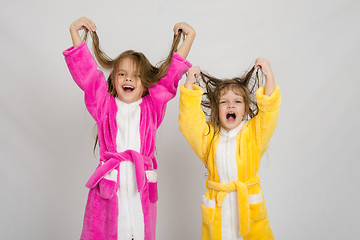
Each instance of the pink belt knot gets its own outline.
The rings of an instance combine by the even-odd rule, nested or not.
[[[104,164],[98,167],[87,182],[86,185],[87,188],[92,188],[96,186],[104,177],[108,173],[119,166],[121,161],[132,161],[135,166],[135,170],[136,180],[139,193],[144,189],[146,181],[146,177],[145,170],[151,169],[153,164],[151,158],[143,155],[133,150],[128,150],[120,153],[114,152],[105,152],[103,156]]]

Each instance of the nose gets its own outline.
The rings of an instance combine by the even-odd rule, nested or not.
[[[227,107],[227,108],[231,109],[229,108],[234,108],[234,104],[230,103],[229,103]]]
[[[125,81],[131,82],[132,80],[133,79],[129,76],[126,76]]]

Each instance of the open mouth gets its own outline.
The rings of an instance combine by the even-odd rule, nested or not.
[[[236,114],[232,112],[228,112],[230,113],[227,113],[226,118],[228,120],[235,120],[236,118]]]
[[[127,85],[122,87],[125,92],[132,92],[135,88],[135,87]]]

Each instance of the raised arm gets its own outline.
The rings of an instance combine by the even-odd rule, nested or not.
[[[149,95],[145,97],[150,97],[154,105],[158,120],[157,123],[159,127],[164,117],[166,108],[167,102],[174,98],[176,95],[179,80],[180,80],[185,72],[191,67],[191,63],[189,62],[180,55],[176,53],[174,53],[171,63],[169,67],[165,76],[156,84],[148,89],[149,91]]]
[[[166,107],[167,102],[174,98],[176,94],[179,80],[181,79],[184,73],[188,70],[191,65],[186,59],[189,52],[195,36],[195,32],[193,28],[189,25],[185,23],[177,23],[174,27],[174,31],[176,36],[181,28],[186,37],[181,46],[174,54],[169,67],[164,77],[155,85],[149,88],[149,94],[154,104],[158,119],[157,124],[160,125],[163,119],[165,113]]]
[[[261,155],[265,152],[269,144],[272,135],[275,130],[277,124],[279,112],[279,108],[281,103],[281,96],[279,86],[275,84],[274,77],[269,64],[268,60],[261,58],[256,59],[255,67],[259,67],[265,77],[266,82],[264,87],[259,88],[256,93],[257,104],[259,108],[258,113],[251,121],[251,127],[253,127],[255,131],[256,142],[260,150]]]
[[[70,31],[74,46],[67,49],[63,52],[64,57],[70,72],[75,82],[85,93],[85,104],[89,112],[97,122],[100,118],[102,106],[104,102],[108,87],[103,72],[97,69],[97,64],[85,42],[82,41],[77,31],[83,28],[93,29],[89,25],[88,19],[83,17],[71,24]]]
[[[188,55],[190,50],[196,35],[196,33],[194,29],[188,24],[184,22],[183,22],[175,24],[173,31],[174,30],[175,35],[179,34],[179,32],[180,28],[185,35],[185,39],[180,47],[176,52],[184,58],[186,58]]]
[[[183,75],[192,65],[185,59],[189,52],[195,36],[195,32],[193,28],[189,25],[185,23],[177,23],[173,28],[176,35],[180,29],[183,31],[186,36],[186,38],[177,52],[174,53],[172,58],[171,63],[165,75],[158,83],[153,86],[149,88],[149,95],[153,102],[158,119],[157,124],[160,125],[163,119],[165,113],[166,107],[167,102],[174,98],[176,94],[179,80],[181,79]]]
[[[200,71],[199,67],[194,67],[189,69],[187,79],[184,85],[183,84],[180,88],[179,115],[179,128],[181,132],[184,136],[191,147],[204,164],[207,165],[206,154],[207,149],[207,145],[213,135],[213,129],[209,127],[205,119],[205,115],[201,107],[201,103],[203,91],[199,86],[193,84],[196,78]]]

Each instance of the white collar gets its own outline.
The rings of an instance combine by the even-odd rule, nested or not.
[[[142,102],[142,98],[141,98],[138,100],[134,102],[130,103],[126,103],[122,101],[117,97],[115,97],[116,102],[118,106],[127,107],[125,106],[129,107],[133,106],[138,105]]]
[[[238,126],[228,131],[226,130],[222,127],[221,128],[221,132],[220,136],[222,136],[228,138],[232,138],[236,137],[246,122],[246,120],[243,120]]]

